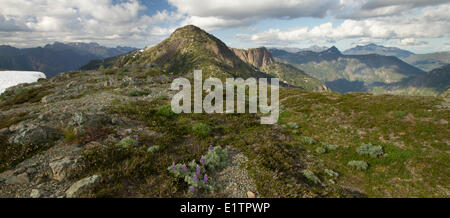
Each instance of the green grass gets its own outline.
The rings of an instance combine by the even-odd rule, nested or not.
[[[440,187],[447,187],[450,180],[449,175],[445,173],[450,165],[448,141],[449,125],[436,122],[442,119],[449,121],[448,110],[438,110],[435,106],[441,104],[440,100],[430,97],[415,97],[384,95],[375,96],[370,94],[358,93],[342,95],[331,93],[311,93],[299,91],[292,89],[284,89],[281,93],[282,104],[287,106],[286,112],[281,115],[282,123],[297,122],[302,128],[302,135],[293,136],[298,143],[312,155],[309,161],[313,165],[312,169],[320,170],[324,167],[335,170],[343,175],[338,179],[338,184],[346,184],[362,190],[368,197],[442,197],[446,196]],[[376,157],[362,156],[356,152],[362,143],[372,143],[383,147],[384,155]],[[304,141],[305,137],[315,139],[322,143],[338,145],[340,149],[322,154],[315,154],[317,146]],[[369,163],[369,168],[365,171],[357,171],[346,164],[353,160],[361,160]]]

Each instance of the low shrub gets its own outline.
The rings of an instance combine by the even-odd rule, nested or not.
[[[288,127],[292,129],[298,129],[299,127],[299,125],[298,124],[294,122],[291,122],[287,124],[287,128]]]
[[[367,170],[368,168],[368,164],[364,161],[357,161],[353,160],[355,161],[351,161],[348,163],[348,167],[349,166],[356,168],[358,170]]]
[[[138,146],[138,141],[134,139],[129,136],[121,140],[118,144],[119,147],[126,148],[134,147]]]
[[[67,143],[73,144],[75,141],[76,137],[76,133],[74,129],[72,128],[67,128],[63,130],[64,137],[64,141]]]
[[[168,117],[169,118],[174,116],[175,114],[172,110],[171,106],[169,103],[168,105],[164,105],[158,108],[157,113],[159,115],[164,117]]]
[[[339,147],[339,146],[326,143],[323,142],[320,144],[328,150],[333,151],[338,149]]]
[[[315,184],[317,184],[321,183],[320,179],[311,171],[309,170],[303,170],[302,173],[307,179]]]
[[[305,144],[311,145],[316,144],[316,140],[310,137],[305,136],[303,137],[302,138],[302,142]]]
[[[147,152],[150,153],[154,153],[160,149],[160,147],[156,145],[157,146],[152,146],[147,149]]]
[[[227,162],[228,153],[227,150],[220,147],[216,147],[214,148],[210,148],[210,149],[206,155],[205,156],[204,155],[205,165],[208,169],[209,170],[214,171],[218,169],[220,169],[226,166]]]
[[[169,172],[173,174],[176,178],[183,179],[189,186],[189,191],[192,192],[204,190],[206,191],[213,192],[216,190],[216,185],[210,181],[207,173],[209,172],[211,174],[215,171],[220,169],[226,166],[228,155],[227,149],[222,149],[219,145],[218,147],[210,147],[208,153],[200,158],[200,164],[197,164],[195,160],[186,165],[186,164],[174,164],[168,168]]]
[[[197,123],[193,125],[192,130],[194,134],[195,135],[199,137],[205,137],[209,135],[211,133],[212,129],[210,125],[202,123]]]
[[[133,97],[146,96],[150,94],[148,91],[141,89],[134,89],[130,91],[129,90],[128,95]]]
[[[366,144],[363,144],[359,147],[357,149],[357,153],[361,155],[368,155],[373,158],[376,158],[383,155],[384,154],[382,146],[377,146],[373,145],[370,143]]]
[[[325,169],[325,171],[324,171],[326,175],[328,175],[330,177],[337,177],[340,175],[338,173],[334,171],[329,169]]]
[[[322,154],[326,153],[326,149],[322,147],[319,147],[315,149],[315,152],[319,154]]]

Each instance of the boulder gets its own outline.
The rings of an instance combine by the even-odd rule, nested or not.
[[[59,181],[63,181],[66,177],[68,173],[72,168],[75,162],[75,161],[70,159],[69,157],[65,157],[65,158],[50,163],[49,165],[51,169],[53,177],[53,179]]]
[[[44,191],[43,191],[39,189],[32,189],[31,193],[30,194],[30,198],[42,198],[44,194]]]
[[[100,176],[96,175],[93,175],[93,176],[82,179],[74,183],[66,192],[66,197],[70,198],[74,198],[78,196],[84,192],[93,185],[100,180]]]
[[[105,114],[104,113],[90,114],[82,112],[75,112],[70,122],[69,121],[69,125],[73,126],[77,126],[94,127],[105,124],[106,123],[111,123],[111,118],[109,117]]]
[[[7,184],[14,185],[21,184],[25,184],[29,183],[28,173],[23,173],[16,176],[12,176],[8,178],[5,182]]]
[[[54,141],[58,139],[62,136],[62,133],[56,129],[44,126],[30,126],[24,125],[19,128],[9,139],[9,143],[14,144],[26,145],[29,144],[38,144],[45,143],[50,141]]]

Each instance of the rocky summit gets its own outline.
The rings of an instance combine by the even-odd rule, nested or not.
[[[153,47],[103,61],[93,63],[81,72],[69,72],[28,84],[22,84],[7,89],[0,97],[0,197],[50,198],[109,197],[250,197],[291,198],[338,197],[449,197],[449,148],[449,107],[448,91],[437,97],[378,95],[367,93],[342,94],[314,89],[321,84],[290,65],[281,63],[263,48],[248,51],[231,49],[215,37],[194,26],[187,26],[177,30],[167,39]],[[290,86],[280,87],[280,119],[276,125],[260,125],[261,114],[174,114],[169,103],[176,92],[170,90],[170,85],[174,78],[181,76],[191,79],[192,69],[203,69],[206,74],[222,78],[232,76],[278,76]],[[294,79],[299,75],[303,82]]]

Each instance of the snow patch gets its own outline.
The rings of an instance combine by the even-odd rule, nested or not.
[[[42,78],[46,78],[45,74],[41,72],[31,71],[0,71],[0,94],[4,92],[7,88],[20,84],[27,83],[31,83],[35,82],[39,79]]]

